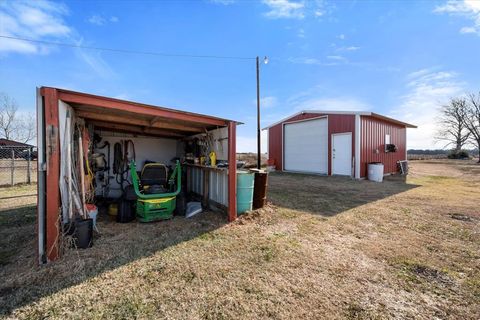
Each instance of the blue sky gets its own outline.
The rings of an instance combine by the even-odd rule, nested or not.
[[[183,54],[251,57],[268,55],[270,63],[261,66],[262,127],[295,112],[306,109],[341,110],[368,110],[395,117],[420,126],[409,131],[409,148],[434,148],[442,145],[434,145],[435,119],[438,106],[452,96],[480,90],[478,79],[480,72],[480,1],[439,2],[389,1],[382,2],[354,1],[349,2],[274,0],[268,1],[67,1],[59,2],[37,1],[2,1],[0,5],[0,35],[99,47]],[[23,111],[34,111],[36,86],[53,86],[224,117],[245,122],[238,129],[238,151],[256,151],[255,60],[204,59],[125,54],[85,49],[58,47],[0,38],[0,90],[15,98]]]

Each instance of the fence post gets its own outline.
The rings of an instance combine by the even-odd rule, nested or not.
[[[28,148],[28,152],[27,171],[27,183],[30,184],[31,184],[31,148]]]
[[[11,170],[11,186],[14,186],[14,179],[15,163],[15,153],[14,148],[11,149],[12,153]]]

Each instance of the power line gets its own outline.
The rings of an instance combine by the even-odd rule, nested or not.
[[[240,60],[255,60],[255,57],[226,56],[208,55],[181,54],[146,51],[142,51],[122,49],[107,48],[101,47],[85,46],[67,43],[40,40],[24,38],[2,35],[0,35],[0,38],[43,44],[61,46],[75,48],[104,51],[121,53],[132,54],[138,54],[147,55],[168,57],[189,58],[221,59]]]

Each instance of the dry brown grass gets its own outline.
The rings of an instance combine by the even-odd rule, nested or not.
[[[237,160],[246,162],[245,163],[245,168],[256,168],[257,164],[257,154],[255,153],[237,153]],[[261,154],[261,165],[262,167],[266,167],[267,163],[267,158],[268,158],[266,154]]]
[[[234,223],[224,224],[224,218],[212,212],[201,214],[190,221],[178,217],[171,221],[152,224],[120,224],[104,221],[100,224],[101,235],[90,250],[70,251],[57,263],[42,267],[33,267],[33,238],[17,244],[17,255],[7,265],[1,266],[0,305],[8,318],[99,318],[246,319],[269,318],[283,319],[314,318],[337,319],[431,318],[478,319],[480,312],[480,213],[478,209],[479,166],[472,162],[436,161],[413,163],[407,183],[395,176],[380,184],[364,181],[352,181],[346,178],[275,174],[270,177],[270,204],[267,208],[247,214]],[[9,233],[4,225],[0,232]]]

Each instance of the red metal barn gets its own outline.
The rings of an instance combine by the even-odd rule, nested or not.
[[[268,131],[268,151],[269,163],[279,171],[322,174],[329,175],[347,175],[358,179],[367,177],[367,164],[373,162],[380,162],[384,164],[384,174],[392,174],[398,171],[398,161],[406,159],[406,128],[416,128],[416,126],[370,112],[313,111],[301,111],[263,129]]]
[[[115,156],[114,150],[98,150],[92,142],[96,139],[113,145],[121,139],[127,139],[135,145],[133,154],[140,166],[150,160],[167,162],[174,158],[186,158],[185,144],[201,136],[210,136],[218,149],[217,160],[223,162],[223,166],[206,166],[190,162],[181,165],[186,168],[186,191],[197,194],[209,208],[215,207],[227,213],[229,222],[237,218],[236,203],[236,128],[237,122],[216,117],[138,103],[55,88],[43,87],[37,89],[38,171],[37,237],[38,262],[43,263],[57,259],[60,253],[59,240],[65,220],[63,206],[67,201],[62,201],[61,185],[67,179],[66,175],[62,176],[62,169],[66,161],[68,146],[73,146],[72,140],[65,140],[70,133],[66,126],[72,121],[78,130],[78,135],[91,138],[83,140],[82,145],[87,140],[91,142],[84,147],[95,152],[106,152],[104,160]],[[104,178],[94,188],[96,199],[100,194],[105,198],[118,198],[118,184],[111,177],[114,173],[109,163],[103,170]],[[108,190],[102,185],[111,180]],[[80,141],[76,136],[72,135],[74,141]],[[78,129],[79,123],[83,129]]]

